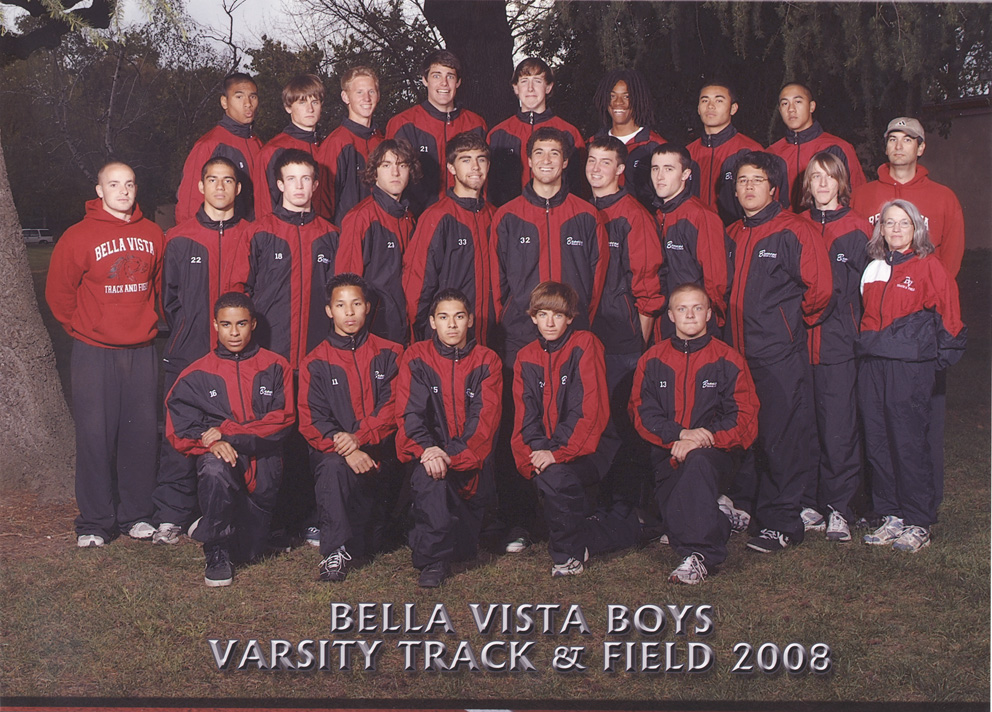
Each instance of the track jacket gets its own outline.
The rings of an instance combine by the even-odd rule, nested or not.
[[[666,297],[678,286],[685,283],[694,283],[703,287],[709,297],[717,325],[722,327],[726,321],[730,288],[734,274],[733,245],[718,215],[690,193],[687,188],[666,202],[656,198],[654,204],[667,266],[667,281],[664,288]]]
[[[663,137],[644,126],[636,135],[625,144],[628,151],[628,157],[625,163],[625,171],[620,177],[620,187],[625,186],[644,207],[650,209],[651,203],[655,195],[651,178],[651,152],[658,146],[668,142]],[[587,141],[587,144],[597,137],[610,135],[610,128],[603,128]]]
[[[216,331],[213,327],[213,307],[219,295],[232,291],[244,291],[249,271],[248,249],[253,225],[235,215],[231,221],[212,221],[201,207],[194,218],[174,227],[167,233],[164,253],[162,297],[163,314],[170,330],[162,357],[172,370],[179,371],[217,346]]]
[[[926,221],[930,239],[935,247],[935,253],[953,279],[958,275],[965,248],[965,233],[963,213],[959,202],[952,189],[928,179],[928,169],[918,164],[913,179],[903,184],[896,182],[889,173],[889,167],[886,163],[878,168],[878,181],[873,181],[854,191],[852,195],[852,208],[863,215],[874,225],[879,217],[879,210],[884,203],[894,199],[904,199],[914,204],[920,211]]]
[[[406,200],[397,201],[377,186],[372,186],[372,193],[347,214],[343,225],[337,273],[353,272],[364,277],[371,288],[370,300],[372,308],[369,330],[373,333],[400,344],[408,344],[410,336],[402,278],[403,257],[415,225]]]
[[[300,367],[299,402],[299,430],[314,449],[323,452],[336,452],[333,437],[338,432],[350,433],[356,436],[362,446],[379,444],[395,432],[395,379],[403,349],[399,345],[371,334],[364,328],[352,336],[341,336],[334,331],[306,356]]]
[[[732,124],[715,134],[704,134],[687,146],[692,160],[692,195],[698,197],[710,209],[717,212],[724,224],[728,225],[743,217],[744,213],[736,199],[734,176],[738,161],[745,153],[764,150],[759,143],[740,133]],[[784,207],[788,208],[788,185],[784,173],[776,193]]]
[[[640,354],[645,348],[638,315],[655,316],[660,314],[665,303],[664,288],[664,261],[659,230],[654,218],[624,187],[611,196],[592,199],[592,204],[601,211],[606,227],[610,254],[606,282],[591,330],[602,340],[608,354]]]
[[[862,274],[869,261],[867,245],[872,229],[867,220],[846,206],[824,212],[814,208],[802,215],[813,222],[814,228],[827,250],[832,270],[833,294],[820,322],[809,329],[809,346],[811,363],[815,365],[843,363],[854,359],[854,343],[857,339],[861,313],[860,284]]]
[[[827,252],[808,220],[782,209],[778,203],[772,202],[754,216],[746,217],[729,227],[729,234],[734,243],[735,268],[729,308],[732,343],[752,363],[770,365],[806,348],[806,326],[817,322],[828,305],[832,292],[832,278]]]
[[[585,142],[577,128],[563,120],[549,109],[542,113],[518,111],[512,116],[494,127],[489,133],[487,138],[491,151],[491,164],[488,179],[488,198],[497,207],[520,195],[523,187],[532,178],[526,148],[529,138],[537,128],[548,127],[558,129],[564,133],[567,141],[566,156],[569,162],[566,172],[569,189],[573,192],[578,190],[583,180]]]
[[[326,301],[325,284],[337,272],[335,268],[339,236],[337,228],[311,211],[304,213],[286,210],[279,204],[273,213],[255,222],[249,246],[249,275],[247,290],[254,300],[258,315],[255,337],[260,344],[282,355],[296,369],[304,356],[326,337],[330,326],[325,311]]]
[[[69,228],[56,243],[50,259],[45,295],[52,313],[69,335],[90,345],[107,348],[131,348],[149,345],[157,334],[158,316],[156,312],[164,238],[161,229],[153,222],[144,218],[136,203],[129,221],[121,220],[105,210],[100,198],[87,201],[85,219]]]
[[[674,336],[653,346],[640,358],[635,373],[629,410],[636,430],[647,442],[668,450],[679,440],[682,429],[706,428],[713,434],[715,447],[722,450],[745,449],[752,444],[757,434],[758,400],[750,374],[743,357],[730,346],[708,334],[687,341]]]
[[[452,112],[441,112],[428,101],[424,102],[398,114],[387,123],[386,138],[402,138],[409,142],[420,160],[423,176],[419,182],[408,187],[406,195],[410,202],[413,213],[418,216],[430,205],[440,199],[448,188],[453,187],[453,178],[446,169],[446,146],[449,139],[462,132],[473,131],[485,139],[487,128],[485,122],[477,113],[457,107]]]
[[[239,455],[249,455],[249,465],[244,475],[248,491],[253,492],[256,485],[256,457],[276,454],[295,419],[291,369],[284,358],[251,342],[243,351],[235,354],[220,346],[196,361],[183,371],[166,398],[166,435],[176,450],[188,456],[197,456],[209,453],[209,448],[203,446],[200,439],[206,430],[215,426],[222,432],[222,440],[232,445]]]
[[[769,146],[767,151],[781,158],[784,162],[788,177],[790,202],[796,212],[800,210],[803,192],[802,184],[805,170],[811,158],[820,151],[828,151],[840,159],[848,169],[852,191],[865,184],[866,179],[855,150],[851,144],[836,136],[824,132],[819,122],[814,121],[812,126],[797,133],[786,128],[786,136]]]
[[[451,457],[450,469],[475,473],[460,489],[459,494],[466,500],[477,492],[480,471],[485,460],[491,453],[501,419],[502,365],[495,352],[470,340],[463,350],[443,344],[436,335],[430,340],[416,343],[405,352],[397,383],[397,410],[398,428],[396,446],[399,459],[404,462],[416,461],[428,447],[437,446]]]
[[[518,470],[525,478],[533,478],[535,474],[530,463],[530,455],[537,450],[551,450],[557,463],[566,463],[588,455],[600,476],[606,475],[619,444],[615,435],[604,435],[610,414],[603,345],[591,332],[570,327],[558,341],[549,342],[539,337],[520,350],[514,365],[513,393],[515,409],[511,445]]]
[[[427,209],[421,217],[403,259],[402,285],[406,298],[407,317],[413,328],[413,340],[429,339],[432,335],[429,320],[430,305],[439,290],[451,287],[461,289],[474,307],[476,339],[482,344],[486,344],[491,312],[489,234],[494,208],[483,199],[459,198],[449,189],[444,198]]]
[[[282,195],[277,185],[277,177],[274,169],[276,160],[286,149],[300,149],[310,154],[318,162],[317,186],[313,199],[313,206],[316,213],[329,220],[330,204],[328,196],[329,184],[326,167],[321,161],[322,157],[318,150],[320,139],[317,131],[307,131],[291,123],[278,134],[265,144],[258,155],[253,172],[253,179],[255,198],[255,220],[259,219],[273,212],[276,207],[282,205]]]
[[[957,362],[963,354],[968,330],[961,321],[957,284],[934,254],[921,258],[912,253],[888,252],[885,259],[873,260],[866,269],[861,282],[861,288],[864,304],[860,335],[855,348],[858,356],[892,359],[910,362],[935,360],[939,370]]]
[[[253,171],[263,145],[261,141],[253,132],[253,126],[239,123],[225,114],[216,126],[199,139],[192,148],[184,164],[181,182],[177,192],[177,203],[175,211],[176,224],[180,224],[194,217],[202,204],[203,197],[198,188],[203,167],[208,160],[217,157],[227,158],[235,164],[237,180],[241,183],[241,190],[235,199],[235,210],[237,215],[248,220],[254,220],[254,204]]]
[[[578,328],[587,328],[594,318],[605,283],[609,256],[608,238],[601,218],[593,206],[563,189],[550,199],[541,198],[533,190],[532,183],[524,187],[522,195],[500,208],[494,216],[491,231],[493,298],[497,321],[503,328],[508,348],[515,351],[534,339],[535,329],[527,312],[531,292],[541,281],[554,280],[568,283],[578,292],[580,304],[580,314],[575,324]]]
[[[328,183],[326,192],[329,202],[329,215],[333,216],[332,222],[337,225],[341,225],[346,213],[370,194],[370,187],[363,181],[369,155],[383,139],[382,135],[374,126],[366,127],[345,117],[341,125],[322,141],[317,151],[319,164],[325,168],[325,177]]]

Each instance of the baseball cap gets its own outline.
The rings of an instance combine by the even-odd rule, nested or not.
[[[886,138],[892,131],[900,131],[913,138],[925,141],[925,133],[921,124],[917,119],[909,117],[898,117],[889,122],[884,135]]]

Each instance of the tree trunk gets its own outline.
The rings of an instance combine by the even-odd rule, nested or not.
[[[72,497],[75,454],[74,427],[63,393],[51,341],[41,318],[34,290],[24,242],[9,183],[2,148],[0,143],[0,335],[0,480],[0,493],[26,488],[37,492],[47,499],[66,500]]]
[[[513,41],[507,17],[505,0],[476,0],[472,2],[461,0],[426,0],[424,4],[424,17],[442,34],[447,49],[455,53],[462,63],[464,77],[458,92],[459,105],[480,113],[490,127],[512,115],[517,110],[517,102],[510,86],[513,69]]]

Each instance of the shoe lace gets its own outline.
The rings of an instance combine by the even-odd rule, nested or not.
[[[334,570],[341,569],[347,561],[351,561],[351,556],[342,548],[333,552],[325,558],[324,563],[327,568]]]
[[[760,530],[759,535],[760,538],[771,539],[779,539],[781,535],[779,531],[766,528]]]

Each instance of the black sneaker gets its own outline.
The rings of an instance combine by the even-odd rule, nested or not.
[[[233,575],[233,570],[228,550],[221,545],[204,545],[204,552],[206,559],[206,565],[204,579],[207,587],[221,587],[228,586],[232,583]]]
[[[319,565],[319,581],[336,582],[344,581],[347,576],[347,562],[351,561],[351,557],[343,545],[322,560]]]
[[[437,561],[426,566],[421,571],[418,582],[419,587],[426,588],[435,588],[440,586],[442,582],[450,576],[450,567],[446,561]]]
[[[761,553],[776,553],[785,549],[792,543],[790,538],[785,534],[776,530],[768,529],[762,529],[759,534],[748,541],[746,547]]]

